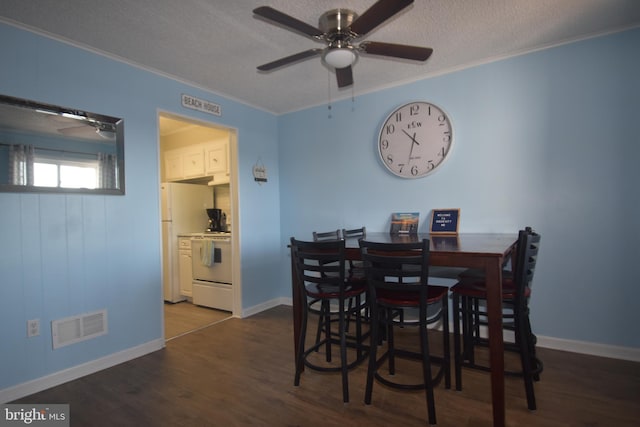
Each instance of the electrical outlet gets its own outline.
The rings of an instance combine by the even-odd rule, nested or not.
[[[39,336],[40,334],[40,323],[39,319],[33,319],[27,321],[27,335],[28,337],[32,337]]]

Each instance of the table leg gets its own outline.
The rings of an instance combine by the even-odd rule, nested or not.
[[[486,275],[488,326],[492,397],[494,426],[501,427],[505,426],[505,400],[504,377],[504,348],[502,322],[502,285],[501,258],[495,258],[486,263],[485,270]]]

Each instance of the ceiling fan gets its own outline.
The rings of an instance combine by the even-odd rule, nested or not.
[[[336,71],[338,87],[343,88],[353,84],[352,66],[360,53],[420,61],[427,61],[434,49],[424,47],[369,41],[362,41],[357,46],[351,43],[361,38],[388,19],[413,3],[413,0],[379,0],[360,16],[350,9],[336,9],[326,12],[320,17],[318,28],[290,16],[268,6],[259,7],[253,10],[254,14],[280,25],[310,37],[315,40],[326,43],[326,47],[306,50],[257,67],[261,71],[270,71],[303,60],[321,55],[324,62]]]
[[[112,124],[98,121],[92,118],[83,117],[80,121],[75,118],[77,117],[71,118],[65,118],[66,121],[60,123],[67,123],[71,126],[60,127],[56,131],[65,136],[82,138],[93,139],[96,135],[104,139],[111,140],[115,139],[115,128]],[[76,125],[76,123],[80,123],[80,125]]]

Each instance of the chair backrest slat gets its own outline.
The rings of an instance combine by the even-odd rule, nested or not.
[[[321,232],[314,231],[313,234],[313,240],[316,241],[334,240],[338,240],[342,239],[342,237],[340,229],[337,229],[333,231]]]
[[[353,229],[342,229],[342,237],[346,239],[346,238],[357,237],[366,237],[366,227],[362,226],[364,227]]]
[[[367,277],[371,291],[375,292],[375,289],[384,289],[402,291],[425,292],[428,284],[429,240],[425,238],[421,241],[408,243],[379,243],[360,240],[361,251]]]

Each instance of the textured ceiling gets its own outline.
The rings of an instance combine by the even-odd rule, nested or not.
[[[375,0],[134,0],[1,0],[0,5],[0,20],[38,31],[178,79],[246,103],[278,114],[326,103],[330,92],[333,100],[352,96],[352,88],[338,90],[335,79],[318,57],[267,73],[256,72],[256,66],[305,50],[324,46],[306,37],[256,18],[251,11],[258,6],[267,5],[315,26],[322,12],[339,7],[351,9],[361,15]],[[426,63],[418,63],[361,56],[354,66],[355,95],[416,80],[497,59],[604,33],[640,26],[640,0],[416,0],[412,5],[367,35],[364,40],[409,44],[434,48],[434,53]]]

